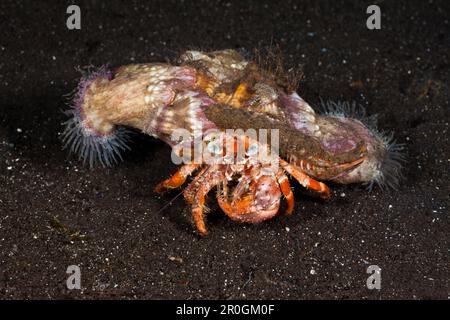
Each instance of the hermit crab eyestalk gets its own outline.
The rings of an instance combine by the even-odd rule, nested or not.
[[[70,109],[63,113],[70,118],[63,123],[65,127],[62,136],[63,143],[65,148],[69,149],[71,153],[77,154],[84,164],[88,164],[92,167],[97,164],[104,166],[112,166],[122,159],[122,152],[128,149],[129,135],[129,130],[123,127],[116,126],[108,117],[108,109],[101,99],[105,94],[105,88],[109,82],[113,79],[113,72],[104,66],[96,71],[83,77],[80,81]]]
[[[364,144],[366,150],[364,161],[356,167],[348,171],[342,172],[331,180],[340,183],[365,183],[371,190],[374,184],[378,184],[382,189],[387,188],[396,189],[402,177],[402,166],[405,161],[405,146],[396,142],[393,138],[393,134],[388,134],[379,131],[376,127],[377,121],[376,116],[367,116],[364,108],[355,103],[343,102],[322,101],[322,109],[323,115],[318,118],[318,125],[320,126],[322,135],[320,139],[325,149],[333,154],[337,156],[342,153],[347,152],[359,144]]]

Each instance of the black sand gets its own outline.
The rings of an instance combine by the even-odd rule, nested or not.
[[[449,298],[449,281],[449,193],[450,149],[449,145],[450,7],[448,1],[380,1],[383,29],[373,32],[366,28],[366,8],[372,2],[316,1],[247,4],[242,2],[196,1],[161,1],[157,2],[107,1],[102,5],[89,1],[76,1],[82,9],[82,30],[70,31],[65,27],[67,5],[4,0],[0,2],[0,244],[0,298],[194,298],[361,299]],[[379,113],[380,129],[394,131],[398,141],[408,144],[409,162],[404,169],[405,179],[398,191],[383,192],[377,187],[371,193],[358,186],[333,186],[333,199],[326,203],[311,197],[295,184],[296,210],[291,218],[280,217],[257,226],[234,223],[214,209],[208,220],[210,236],[202,239],[194,232],[188,208],[181,196],[166,206],[175,195],[160,197],[152,192],[153,187],[176,170],[170,159],[170,149],[160,141],[137,135],[125,161],[115,168],[90,170],[61,149],[59,138],[67,94],[75,88],[79,73],[74,67],[108,63],[112,65],[173,59],[184,49],[213,50],[231,48],[251,50],[279,43],[289,67],[302,68],[305,76],[300,84],[299,94],[313,105],[323,99],[354,100],[366,106],[369,114]],[[80,265],[82,276],[82,291],[66,289],[67,266]],[[381,266],[382,290],[369,290],[366,286],[368,265]]]

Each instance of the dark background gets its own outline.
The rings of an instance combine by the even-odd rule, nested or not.
[[[269,2],[223,1],[75,1],[71,2],[2,1],[0,7],[0,298],[195,298],[230,299],[365,298],[372,299],[449,298],[449,282],[449,164],[449,98],[450,6],[448,1],[277,1]],[[75,88],[79,75],[78,67],[172,60],[185,49],[215,50],[233,48],[251,52],[255,48],[267,48],[272,44],[279,44],[288,67],[302,68],[304,75],[298,93],[313,105],[323,99],[352,100],[367,107],[369,114],[379,114],[380,130],[393,130],[398,141],[407,144],[409,162],[405,166],[405,179],[397,191],[366,190],[359,186],[333,186],[333,199],[327,204],[307,195],[295,184],[296,210],[292,218],[280,217],[258,225],[233,223],[216,209],[208,219],[209,237],[200,239],[191,223],[189,210],[181,196],[161,210],[176,194],[161,197],[153,193],[153,187],[176,170],[170,159],[170,149],[160,141],[137,135],[125,161],[114,168],[89,170],[61,149],[59,136],[69,93]],[[381,7],[383,29],[372,31],[366,28],[366,8],[373,2]],[[79,4],[82,12],[81,30],[71,31],[66,28],[67,4]],[[72,264],[81,266],[83,290],[66,289],[66,268]],[[382,287],[380,291],[366,289],[367,267],[373,264],[382,267]]]

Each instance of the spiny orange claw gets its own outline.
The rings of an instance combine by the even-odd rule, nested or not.
[[[181,167],[173,176],[168,179],[165,180],[157,185],[154,190],[158,193],[163,193],[179,187],[184,183],[189,175],[200,166],[198,164],[190,163],[191,164],[186,164]]]

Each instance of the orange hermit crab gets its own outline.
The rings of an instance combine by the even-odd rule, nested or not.
[[[117,161],[122,151],[127,148],[127,127],[133,127],[167,142],[172,148],[174,155],[184,159],[185,163],[174,175],[157,186],[155,191],[162,192],[181,186],[191,174],[196,175],[184,191],[185,200],[192,206],[192,215],[198,231],[203,235],[207,234],[204,218],[205,196],[216,186],[219,206],[233,220],[245,222],[257,222],[269,219],[278,213],[282,196],[286,198],[288,215],[293,211],[294,199],[286,174],[292,175],[301,185],[317,192],[323,199],[330,196],[328,186],[316,180],[327,180],[339,183],[364,182],[390,186],[395,185],[400,174],[401,146],[380,134],[369,123],[348,116],[350,105],[329,103],[324,114],[318,115],[293,89],[288,77],[278,68],[273,69],[245,59],[233,49],[207,53],[191,50],[182,55],[178,65],[160,64],[139,64],[124,66],[112,71],[103,68],[81,80],[72,108],[67,113],[71,118],[65,122],[66,129],[63,134],[65,145],[91,165],[95,164],[110,165]],[[270,142],[248,132],[252,130],[260,132],[268,129],[274,130]],[[200,146],[203,151],[200,157],[191,154]],[[184,135],[180,142],[180,129]]]

